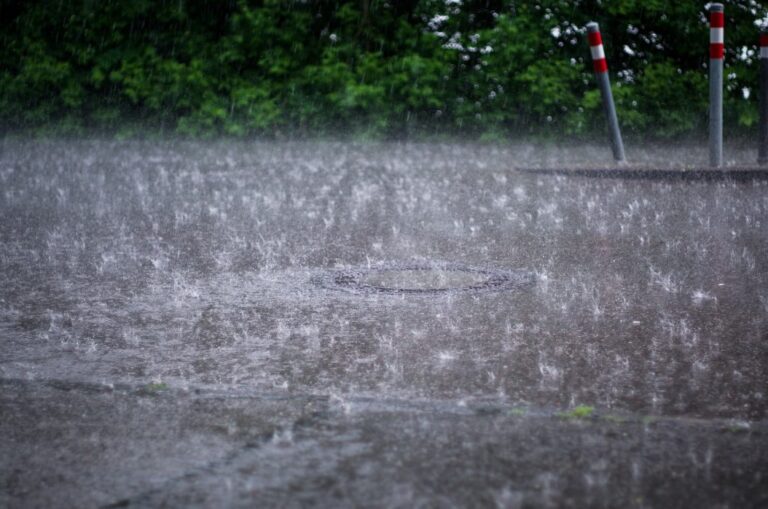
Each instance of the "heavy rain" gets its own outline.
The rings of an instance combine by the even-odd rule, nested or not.
[[[768,168],[758,163],[756,99],[726,84],[722,161],[714,161],[707,147],[707,69],[699,69],[704,85],[703,109],[689,126],[685,112],[661,119],[667,134],[653,139],[614,86],[619,123],[637,121],[624,140],[627,160],[616,162],[602,109],[579,112],[595,134],[567,130],[583,119],[536,109],[493,125],[491,140],[478,130],[485,119],[446,134],[434,123],[402,118],[402,134],[394,137],[369,110],[360,125],[337,113],[346,134],[330,119],[324,129],[290,132],[289,106],[270,134],[251,123],[244,134],[223,125],[205,130],[168,106],[119,106],[145,115],[143,122],[121,112],[109,129],[55,116],[33,122],[6,103],[25,70],[8,71],[0,108],[6,126],[0,146],[0,507],[759,507],[768,501]],[[636,39],[640,30],[627,19],[645,14],[616,7],[602,18],[591,4],[460,2],[415,2],[413,23],[444,52],[471,52],[474,59],[502,51],[485,40],[517,19],[543,19],[549,43],[572,36],[584,57],[578,71],[593,79],[586,28],[551,19],[565,13],[623,24],[622,33]],[[402,16],[389,2],[332,2],[319,8],[291,2],[290,21],[300,26],[307,12],[340,17],[338,31],[319,29],[330,48],[346,39],[344,16]],[[3,38],[14,40],[37,11],[59,12],[42,2],[14,13],[17,25],[5,25]],[[746,1],[725,4],[752,22],[741,30],[754,34],[765,9]],[[476,37],[447,32],[453,22],[471,23],[475,12],[487,19]],[[234,2],[227,7],[242,23],[273,8]],[[691,9],[707,54],[707,8],[703,5]],[[461,125],[463,112],[448,107],[437,116]],[[165,14],[205,5],[174,1]],[[590,80],[582,106],[600,96]],[[497,138],[500,126],[510,128],[507,139]],[[541,134],[550,121],[556,137]],[[177,132],[164,132],[172,118]]]

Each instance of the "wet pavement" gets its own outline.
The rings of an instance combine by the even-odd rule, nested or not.
[[[516,145],[281,143],[197,143],[5,141],[0,158],[0,507],[90,506],[435,507],[466,506],[529,507],[758,507],[768,505],[768,181],[758,178],[606,178],[517,170],[613,167],[604,148]],[[643,168],[686,170],[702,165],[699,147],[646,148],[633,156]],[[750,166],[752,152],[732,148],[731,167]]]

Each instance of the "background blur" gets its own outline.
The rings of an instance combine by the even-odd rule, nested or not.
[[[56,0],[40,1],[0,0],[0,128],[4,134],[104,135],[130,137],[176,134],[195,136],[326,137],[361,139],[431,139],[448,137],[489,140],[528,136],[584,138],[592,129],[605,129],[582,26],[591,20],[600,22],[620,118],[625,134],[655,139],[673,139],[704,132],[707,119],[707,71],[709,34],[705,2],[652,0],[550,0],[302,1],[190,0],[152,1]],[[757,121],[758,26],[768,9],[754,0],[738,0],[726,2],[726,134],[744,136]]]

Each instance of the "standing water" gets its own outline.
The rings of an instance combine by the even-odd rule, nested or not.
[[[517,168],[609,165],[601,148],[547,148],[527,146],[190,143],[5,142],[0,153],[0,448],[0,504],[81,506],[232,505],[416,506],[420,505],[579,506],[757,505],[768,500],[768,341],[768,182],[758,179],[705,181],[599,178],[519,172]],[[643,165],[656,168],[689,162],[665,149],[647,149]],[[737,153],[735,164],[753,155]]]

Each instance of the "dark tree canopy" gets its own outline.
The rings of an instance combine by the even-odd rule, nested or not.
[[[4,131],[67,134],[102,132],[132,137],[149,133],[174,133],[201,136],[345,136],[387,138],[457,135],[492,139],[529,135],[584,135],[602,126],[599,96],[594,85],[583,26],[592,19],[601,24],[620,120],[626,133],[666,139],[701,132],[706,124],[707,98],[708,28],[705,3],[656,0],[495,0],[355,1],[137,0],[0,0],[0,125]],[[726,125],[730,133],[746,132],[756,121],[758,23],[767,16],[768,10],[755,0],[726,1]]]

